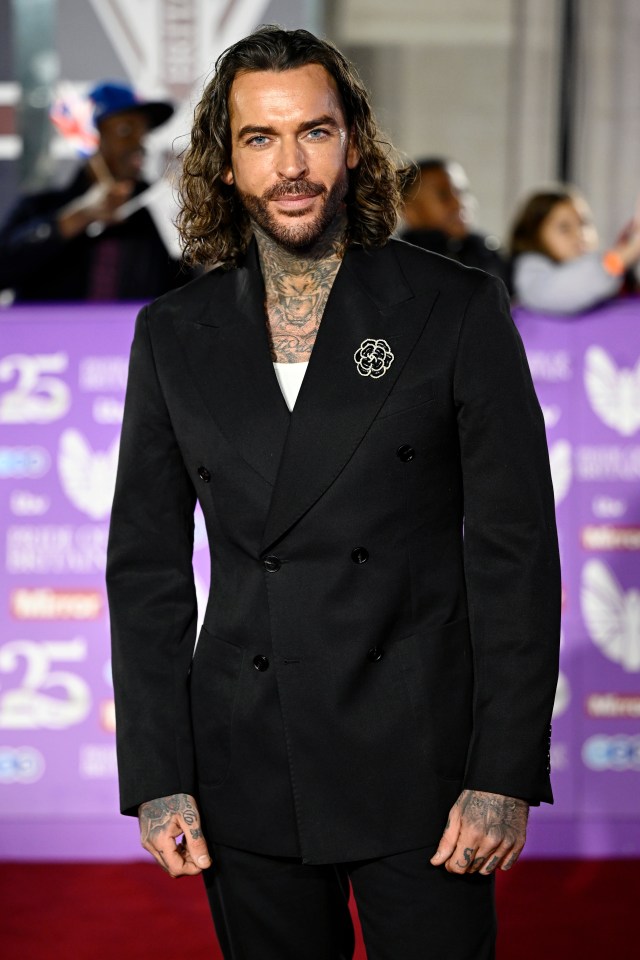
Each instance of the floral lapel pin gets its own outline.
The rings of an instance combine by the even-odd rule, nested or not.
[[[387,341],[383,339],[365,339],[354,354],[357,371],[362,377],[380,378],[388,371],[394,359],[394,356]]]

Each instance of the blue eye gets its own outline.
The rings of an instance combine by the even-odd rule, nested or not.
[[[253,137],[248,141],[249,144],[253,144],[259,146],[261,146],[267,142],[267,137],[263,135],[257,135]]]
[[[313,140],[319,140],[323,139],[328,135],[328,131],[321,128],[314,128],[308,132],[308,137]]]

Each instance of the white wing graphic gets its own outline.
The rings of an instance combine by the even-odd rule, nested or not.
[[[58,454],[58,471],[62,487],[70,502],[79,510],[85,513],[94,520],[106,519],[110,512],[115,485],[118,455],[118,437],[107,451],[93,451],[84,436],[76,429],[66,429],[61,435]]]
[[[633,589],[625,592],[607,566],[599,560],[590,560],[585,565],[582,572],[581,601],[582,614],[591,638],[605,656],[629,672],[640,672],[640,591]]]
[[[618,368],[607,352],[600,347],[592,346],[586,351],[584,377],[586,392],[593,410],[606,425],[614,429],[623,436],[632,436],[640,427],[640,358],[634,368]]]
[[[572,476],[572,451],[571,444],[565,440],[558,440],[549,448],[549,455],[553,486],[556,506],[563,500],[567,493],[571,484]]]

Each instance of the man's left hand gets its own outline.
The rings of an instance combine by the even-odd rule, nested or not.
[[[505,871],[510,869],[519,857],[525,843],[529,804],[524,800],[482,791],[464,790],[451,809],[446,827],[436,852],[430,862],[436,866],[444,865],[449,872],[460,874],[478,872],[487,875],[499,868]]]

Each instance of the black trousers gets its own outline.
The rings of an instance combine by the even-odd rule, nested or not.
[[[349,887],[351,883],[363,931],[368,960],[494,960],[496,924],[494,900],[494,878],[477,875],[453,875],[428,863],[436,847],[423,848],[377,859],[329,865],[308,865],[295,858],[269,857],[211,843],[212,867],[203,874],[218,938],[225,960],[351,960],[354,948],[354,933],[348,906]]]

